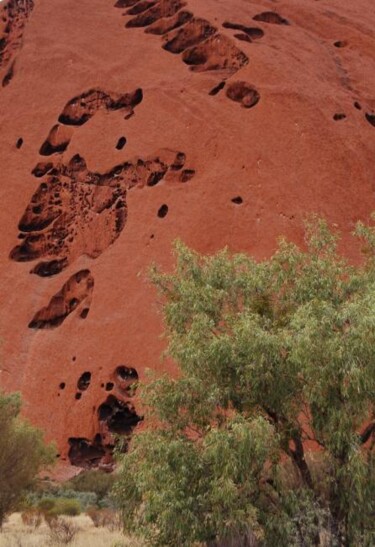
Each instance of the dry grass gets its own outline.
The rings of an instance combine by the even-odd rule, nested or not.
[[[126,537],[120,532],[115,532],[102,527],[96,528],[90,518],[86,515],[82,515],[75,517],[63,517],[68,521],[73,523],[79,530],[73,541],[69,545],[73,547],[142,547],[144,545],[132,538]],[[59,547],[62,545],[52,541],[50,537],[50,529],[44,521],[39,527],[30,526],[23,524],[20,513],[14,513],[7,520],[0,535],[0,547]]]

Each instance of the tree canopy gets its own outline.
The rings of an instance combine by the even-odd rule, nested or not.
[[[323,220],[315,218],[306,223],[305,249],[282,239],[271,259],[259,262],[246,255],[232,255],[226,249],[212,256],[201,256],[180,243],[176,244],[176,270],[169,275],[154,269],[152,277],[162,295],[169,354],[179,366],[179,376],[175,379],[167,375],[154,379],[142,389],[147,419],[152,426],[135,435],[128,453],[120,457],[121,467],[116,493],[123,510],[125,528],[143,537],[152,545],[188,546],[197,541],[217,546],[223,538],[238,537],[237,545],[248,545],[251,539],[265,546],[321,545],[364,546],[375,544],[374,400],[375,386],[375,229],[358,223],[355,233],[365,250],[363,263],[355,268],[337,252],[338,237]]]
[[[20,418],[21,400],[19,393],[5,394],[0,392],[0,528],[6,515],[15,508],[26,488],[30,486],[33,480],[42,467],[52,463],[54,459],[55,451],[52,445],[48,446],[44,443],[42,432]]]

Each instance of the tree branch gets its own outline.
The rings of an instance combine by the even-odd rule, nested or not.
[[[365,444],[369,439],[372,435],[375,435],[375,421],[371,423],[370,423],[359,436],[360,442],[361,444]]]

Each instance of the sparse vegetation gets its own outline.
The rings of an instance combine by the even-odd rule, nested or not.
[[[47,521],[50,528],[49,537],[52,544],[62,545],[66,545],[72,542],[76,536],[79,531],[79,527],[72,521],[67,520],[62,517],[58,517]]]
[[[31,508],[24,510],[21,514],[22,521],[25,525],[35,529],[39,527],[42,524],[43,518],[42,514],[40,510],[36,508]]]
[[[164,314],[169,342],[169,355],[179,364],[180,374],[177,380],[164,375],[141,389],[151,428],[135,434],[128,454],[118,454],[122,468],[116,488],[117,498],[122,507],[125,528],[154,546],[190,546],[198,541],[214,547],[224,540],[243,546],[246,541],[269,547],[326,545],[345,547],[363,547],[375,544],[375,484],[374,453],[375,439],[374,404],[375,380],[375,228],[358,224],[355,234],[365,242],[366,252],[363,264],[356,269],[337,253],[337,237],[322,220],[314,219],[306,226],[306,250],[282,240],[276,253],[268,260],[259,263],[244,255],[231,256],[226,250],[208,258],[201,257],[181,244],[177,244],[177,267],[173,274],[167,275],[154,270],[153,279],[165,299]]]
[[[64,487],[69,490],[69,489],[76,492],[89,493],[94,493],[97,497],[97,504],[100,506],[105,506],[110,503],[108,498],[110,491],[114,485],[115,477],[111,474],[98,470],[87,470],[89,471],[84,471],[66,483],[65,483]]]
[[[75,517],[59,517],[70,523],[78,530],[70,544],[75,547],[142,547],[142,543],[138,541],[133,537],[124,536],[120,531],[112,531],[105,527],[96,527],[88,516],[82,514]],[[20,513],[14,513],[5,521],[2,532],[0,535],[0,547],[58,547],[63,544],[51,538],[51,531],[49,526],[43,521],[39,527],[35,528],[23,523]]]
[[[31,484],[42,467],[52,463],[54,459],[55,452],[53,446],[46,446],[43,440],[43,433],[24,420],[20,418],[21,400],[18,393],[4,394],[0,392],[0,529],[6,515],[14,510],[24,492]]]
[[[119,530],[122,528],[121,516],[119,512],[113,509],[107,508],[100,509],[95,507],[92,507],[87,509],[86,513],[91,519],[96,527],[105,527],[112,531]]]
[[[79,515],[82,511],[81,505],[77,499],[55,498],[57,499],[50,498],[46,498],[39,501],[38,508],[44,516],[47,521],[51,520],[61,515],[75,516]]]

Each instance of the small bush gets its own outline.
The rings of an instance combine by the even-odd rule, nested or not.
[[[39,527],[41,524],[43,519],[41,511],[36,508],[28,508],[21,513],[22,522],[27,526],[31,527],[35,529]]]
[[[43,498],[38,502],[37,507],[42,513],[46,513],[50,511],[55,507],[56,501],[54,498]]]
[[[50,510],[57,515],[76,516],[80,514],[82,510],[79,501],[75,499],[56,498],[54,509]]]
[[[119,512],[112,510],[108,508],[99,509],[95,507],[89,507],[86,512],[93,522],[96,527],[105,527],[112,531],[121,529],[121,520]]]
[[[98,502],[98,497],[95,492],[83,491],[77,491],[69,489],[69,490],[65,489],[61,489],[56,495],[57,499],[60,498],[75,499],[80,503],[82,510],[85,510],[87,507],[96,505]]]
[[[79,501],[75,499],[63,498],[44,498],[39,501],[38,506],[39,511],[44,515],[45,519],[48,523],[61,515],[76,516],[80,514],[82,510],[81,505]]]
[[[87,470],[89,471],[84,471],[66,483],[65,486],[70,489],[80,492],[94,492],[100,501],[108,495],[114,484],[114,476],[99,470]]]
[[[79,531],[79,527],[77,525],[70,521],[61,517],[52,519],[48,522],[50,529],[49,537],[52,545],[61,544],[68,544],[72,542]]]

